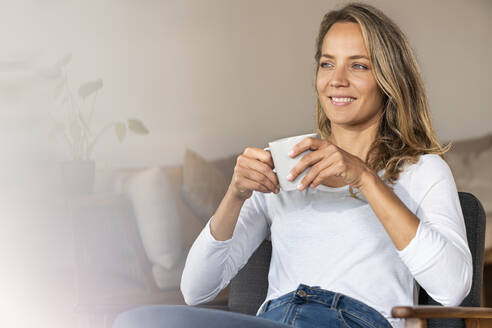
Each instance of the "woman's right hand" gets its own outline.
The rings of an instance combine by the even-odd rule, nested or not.
[[[247,147],[239,157],[238,155],[231,183],[229,189],[233,196],[240,200],[244,201],[252,196],[254,190],[269,193],[271,192],[278,193],[280,189],[279,182],[277,176],[273,171],[274,165],[270,152],[260,148]]]

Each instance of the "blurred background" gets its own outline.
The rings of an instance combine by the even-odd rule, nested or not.
[[[340,7],[347,1],[313,0],[210,0],[124,1],[0,0],[0,221],[0,327],[70,327],[109,326],[113,316],[131,304],[179,303],[179,275],[187,250],[224,193],[217,189],[215,199],[203,199],[203,186],[192,185],[202,171],[210,186],[228,185],[235,158],[246,147],[265,147],[268,141],[315,130],[314,47],[320,21],[327,11]],[[484,169],[492,158],[490,84],[492,73],[492,4],[490,0],[405,1],[377,0],[367,2],[383,10],[404,30],[417,56],[428,93],[435,130],[442,141],[463,141],[460,154],[453,167],[459,188],[470,181],[470,162],[481,156]],[[114,275],[101,269],[102,263],[114,269],[107,259],[118,259],[127,280],[141,281],[142,285],[119,296],[120,286],[97,293],[115,281]],[[156,220],[153,224],[170,236],[162,245],[151,244],[148,229],[142,226],[148,214]],[[474,194],[485,195],[490,191],[491,171],[483,172]],[[162,199],[166,207],[149,209],[143,198]],[[98,259],[87,253],[91,244],[96,254],[105,248],[107,258]],[[166,252],[167,259],[160,261],[156,252]],[[124,215],[128,229],[119,229]],[[68,182],[71,171],[80,178]],[[492,201],[482,196],[478,198],[489,205]],[[126,296],[129,301],[117,303]]]

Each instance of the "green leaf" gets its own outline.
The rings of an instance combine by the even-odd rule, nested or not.
[[[124,123],[125,122],[117,122],[115,125],[115,132],[118,138],[120,143],[122,143],[126,135],[126,127]]]
[[[148,134],[149,132],[149,131],[140,120],[136,119],[128,119],[128,128],[133,132],[139,134]]]
[[[59,59],[55,65],[55,67],[59,69],[59,68],[63,68],[65,66],[70,63],[72,56],[71,54],[68,54],[66,55],[60,59]]]
[[[78,93],[80,97],[85,98],[90,95],[102,88],[103,84],[102,78],[97,80],[87,82],[81,85],[78,90]]]

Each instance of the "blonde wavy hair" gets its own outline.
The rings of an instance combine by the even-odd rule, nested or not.
[[[354,22],[360,26],[367,51],[368,51],[376,81],[383,94],[383,110],[378,133],[369,150],[365,163],[376,172],[385,169],[382,179],[385,183],[394,185],[405,164],[417,162],[420,155],[425,154],[439,154],[444,160],[444,154],[451,148],[451,143],[444,147],[440,144],[432,125],[429,107],[421,74],[414,54],[404,34],[394,22],[379,10],[369,5],[361,3],[349,3],[339,10],[334,10],[327,13],[322,20],[316,44],[316,80],[318,72],[322,45],[324,37],[332,25],[338,22]],[[318,95],[316,109],[317,133],[324,139],[329,139],[331,132],[331,125],[329,120],[320,104]],[[350,194],[356,198],[351,186]]]

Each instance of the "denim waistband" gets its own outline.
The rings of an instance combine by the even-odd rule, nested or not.
[[[324,303],[332,303],[335,298],[336,293],[328,290],[321,289],[320,286],[309,286],[304,284],[300,284],[297,289],[291,292],[285,294],[277,298],[270,300],[265,303],[260,311],[262,313],[277,307],[286,303],[291,302],[300,304],[305,303],[306,299],[321,298]]]
[[[303,284],[299,284],[298,288],[277,298],[268,301],[264,304],[259,312],[259,314],[263,313],[288,303],[302,304],[312,302],[321,303],[332,309],[343,310],[349,312],[356,311],[373,315],[378,316],[380,320],[389,324],[387,320],[380,312],[366,304],[358,300],[343,294],[323,289],[318,286],[310,286]]]

